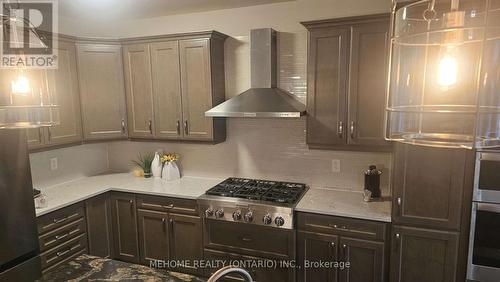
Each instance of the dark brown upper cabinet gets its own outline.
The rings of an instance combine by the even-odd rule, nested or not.
[[[307,22],[301,23],[309,30],[308,55],[307,143],[312,148],[325,148],[347,150],[390,150],[390,146],[384,139],[384,131],[388,56],[389,32],[389,14]]]
[[[224,141],[226,137],[226,127],[224,118],[217,118],[205,117],[205,112],[225,100],[224,55],[224,43],[226,36],[217,32],[202,33],[124,40],[124,54],[129,131],[129,137],[135,138],[179,140],[218,142]]]
[[[114,248],[115,254],[114,258],[127,262],[138,263],[140,259],[139,245],[138,240],[138,233],[136,209],[136,200],[134,194],[114,192],[111,195],[111,197],[113,224]]]
[[[398,224],[417,226],[428,228],[440,228],[460,230],[462,215],[465,204],[463,200],[464,193],[470,193],[469,178],[471,168],[469,160],[471,156],[469,151],[464,149],[449,149],[397,144],[394,163],[393,194],[393,223]]]
[[[459,241],[459,236],[457,232],[440,231],[400,226],[393,226],[392,236],[391,265],[391,282],[419,282],[424,281],[445,282],[464,281],[457,278],[457,261]]]
[[[129,129],[129,136],[139,138],[143,137],[148,138],[154,136],[153,121],[153,97],[152,84],[150,48],[149,44],[131,44],[123,47],[123,56],[127,102],[128,125]]]
[[[111,209],[111,201],[109,192],[94,197],[85,201],[85,205],[87,224],[88,250],[90,255],[106,258],[113,258],[114,254],[113,249],[112,216]]]
[[[116,139],[128,138],[127,127],[126,107],[122,55],[122,48],[120,44],[116,43],[83,42],[77,44],[78,72],[80,91],[84,139],[89,140]]]

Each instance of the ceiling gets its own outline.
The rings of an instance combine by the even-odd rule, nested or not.
[[[291,1],[295,0],[59,0],[59,15],[62,17],[71,18],[75,20],[122,20],[148,18],[171,15],[191,13],[243,7]]]

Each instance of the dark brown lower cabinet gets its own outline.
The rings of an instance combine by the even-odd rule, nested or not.
[[[200,217],[194,216],[175,214],[169,214],[170,230],[170,236],[169,240],[170,244],[170,259],[178,261],[190,261],[189,265],[186,264],[185,267],[177,268],[176,271],[178,271],[195,274],[202,274],[203,270],[195,267],[194,261],[203,259],[203,247],[202,224],[202,220]]]
[[[136,200],[134,194],[113,192],[111,195],[113,223],[113,227],[115,259],[134,263],[138,263],[140,259],[139,252],[138,235],[136,211]]]
[[[363,282],[367,281],[382,282],[386,280],[385,269],[386,269],[385,250],[384,243],[366,240],[344,237],[340,237],[340,253],[341,261],[345,261],[350,263],[349,267],[339,271],[339,281],[346,282]]]
[[[393,226],[392,232],[391,269],[391,282],[452,282],[456,281],[456,270],[459,241],[459,233],[455,232],[441,231],[399,226]]]
[[[317,263],[322,262],[334,262],[338,260],[338,236],[321,234],[309,232],[299,231],[297,237],[298,246],[297,253],[298,261],[301,265],[297,275],[297,282],[313,281],[336,282],[337,281],[337,268],[328,268],[316,266]],[[306,260],[308,261],[310,265],[306,265]]]
[[[114,258],[113,247],[112,220],[111,207],[111,202],[109,193],[105,193],[94,197],[85,201],[87,224],[88,248],[89,254],[91,255],[108,258]]]
[[[150,265],[150,261],[155,260],[162,260],[167,261],[169,258],[169,241],[168,239],[169,229],[168,213],[138,209],[137,213],[138,215],[138,231],[140,246],[140,263],[146,265]]]

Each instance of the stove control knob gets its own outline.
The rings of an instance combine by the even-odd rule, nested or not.
[[[212,216],[214,213],[213,209],[212,208],[208,208],[205,212],[205,215],[207,218]]]
[[[252,211],[248,211],[244,216],[244,220],[247,222],[252,222],[253,220],[253,213]]]
[[[222,218],[224,215],[224,211],[221,209],[217,210],[215,213],[215,217],[218,218]]]
[[[275,220],[275,224],[278,226],[283,226],[285,222],[285,221],[282,217],[278,216],[280,217],[276,217]]]
[[[238,221],[242,219],[241,211],[238,210],[238,211],[233,212],[232,217],[234,221]]]
[[[263,223],[267,225],[271,224],[272,222],[272,217],[268,214],[266,214],[263,218]]]

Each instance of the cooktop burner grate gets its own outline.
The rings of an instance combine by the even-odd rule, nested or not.
[[[279,182],[263,180],[255,180],[235,178],[229,178],[221,183],[210,189],[205,193],[208,195],[213,195],[227,197],[233,197],[254,200],[260,200],[279,203],[295,204],[306,190],[306,185],[298,183]]]

